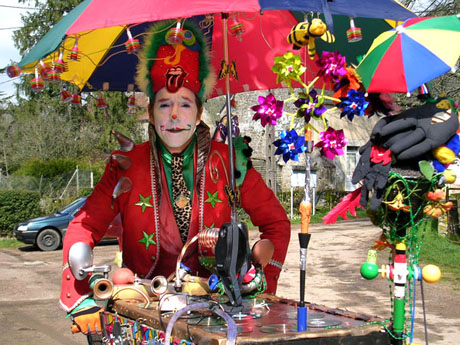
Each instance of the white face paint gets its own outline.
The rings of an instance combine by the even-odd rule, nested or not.
[[[168,92],[166,88],[159,90],[155,96],[153,110],[153,114],[150,114],[150,120],[153,124],[158,136],[166,148],[172,153],[180,153],[186,148],[191,141],[196,128],[200,121],[201,113],[198,108],[195,99],[195,94],[190,90],[182,86],[177,92],[173,93]]]

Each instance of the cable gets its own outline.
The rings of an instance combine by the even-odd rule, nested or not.
[[[420,282],[421,293],[422,299],[422,305],[424,321],[425,339],[426,345],[428,345],[428,337],[427,326],[426,317],[425,302],[423,284],[423,279],[421,279]]]
[[[218,308],[220,306],[216,304],[208,302],[199,302],[187,306],[183,308],[176,312],[169,322],[168,325],[165,336],[165,345],[170,345],[172,330],[175,323],[182,315],[187,312],[192,310],[197,309],[209,308],[212,312],[216,314],[222,318],[227,322],[227,345],[234,345],[236,341],[237,333],[237,326],[235,322],[232,317],[222,310]]]

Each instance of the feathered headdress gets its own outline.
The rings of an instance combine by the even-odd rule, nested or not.
[[[203,101],[210,95],[217,79],[210,63],[208,43],[198,27],[191,22],[183,22],[171,21],[163,21],[153,25],[148,36],[146,37],[144,46],[137,69],[136,82],[139,88],[153,100],[155,93],[165,86],[169,92],[175,92],[182,86],[191,90]]]

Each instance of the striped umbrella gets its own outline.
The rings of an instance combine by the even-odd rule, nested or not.
[[[460,55],[460,15],[453,16],[414,18],[409,19],[394,29],[384,32],[376,38],[366,55],[357,68],[358,72],[362,79],[363,84],[368,92],[398,92],[403,93],[412,91],[423,84],[449,71],[455,71],[456,65]]]

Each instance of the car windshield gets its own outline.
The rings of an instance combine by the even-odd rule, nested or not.
[[[67,214],[71,212],[77,208],[77,207],[81,207],[84,203],[85,199],[79,198],[59,211],[57,212],[63,214]]]

